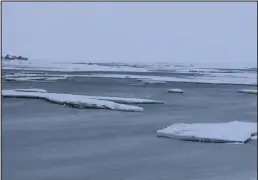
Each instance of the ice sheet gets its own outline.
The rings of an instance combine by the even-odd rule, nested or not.
[[[43,99],[48,101],[54,103],[65,105],[69,105],[76,108],[87,108],[108,109],[112,110],[129,111],[137,111],[135,112],[143,111],[143,108],[135,106],[123,104],[115,103],[116,102],[102,100],[92,99],[82,95],[62,94],[53,93],[49,93],[29,92],[22,92],[11,90],[2,90],[2,96],[6,97],[33,98]]]
[[[250,140],[252,136],[251,134],[256,133],[257,133],[257,123],[250,122],[232,121],[233,122],[219,123],[207,123],[187,124],[183,123],[173,124],[163,129],[157,131],[157,136],[162,137],[173,138],[183,140],[195,141],[206,142],[229,143],[244,143]]]

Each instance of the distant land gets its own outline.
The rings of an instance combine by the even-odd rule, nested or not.
[[[7,54],[6,56],[2,56],[2,60],[28,60],[28,58],[27,57],[19,56],[15,56]]]

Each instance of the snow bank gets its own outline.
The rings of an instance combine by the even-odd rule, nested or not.
[[[2,90],[2,96],[7,97],[28,98],[32,98],[43,99],[50,102],[64,105],[69,105],[76,108],[86,108],[107,109],[113,110],[128,111],[134,111],[136,112],[143,111],[143,108],[129,105],[121,104],[109,101],[93,99],[86,97],[88,96],[79,95],[65,94],[49,93],[29,92],[22,92],[11,90]]]
[[[169,89],[168,92],[173,93],[184,93],[184,91],[180,89],[176,88],[171,88],[173,89]]]
[[[253,89],[242,89],[237,91],[240,93],[244,93],[251,94],[257,94],[257,89],[255,90],[256,89],[251,90]]]
[[[36,92],[43,93],[47,93],[47,91],[43,89],[14,89],[14,91],[25,92]]]
[[[229,143],[244,143],[250,140],[252,136],[251,134],[256,133],[257,133],[257,123],[250,122],[232,121],[233,122],[219,123],[205,123],[189,124],[181,123],[177,124],[173,124],[163,129],[157,131],[157,136],[160,137],[174,138],[176,139],[194,141],[206,142]]]

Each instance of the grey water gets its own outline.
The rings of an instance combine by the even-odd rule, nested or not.
[[[2,84],[3,89],[26,88],[42,88],[50,92],[104,96],[114,96],[144,98],[163,100],[165,104],[138,105],[144,108],[144,112],[127,112],[93,109],[78,109],[50,103],[43,100],[35,99],[2,98],[2,172],[3,180],[98,180],[102,179],[119,180],[187,180],[193,179],[204,180],[231,180],[250,179],[255,177],[257,169],[257,141],[252,141],[246,144],[223,144],[190,142],[156,137],[156,131],[176,122],[192,123],[207,122],[224,122],[237,120],[257,122],[257,95],[237,93],[238,89],[249,88],[244,85],[225,85],[170,82],[166,84],[142,85],[137,85],[137,80],[129,79],[76,77],[71,79],[48,82],[6,82]],[[167,93],[168,88],[180,88],[184,90],[184,94]]]

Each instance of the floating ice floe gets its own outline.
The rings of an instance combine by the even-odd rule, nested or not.
[[[40,76],[42,77],[15,77],[17,78],[13,77],[6,77],[5,80],[8,81],[38,81],[42,80],[49,81],[62,80],[67,78],[66,76],[54,77]]]
[[[41,89],[14,89],[14,91],[25,92],[36,92],[43,93],[47,93],[47,90]]]
[[[171,88],[173,89],[169,89],[168,92],[171,93],[184,93],[184,91],[180,89],[176,88]]]
[[[137,111],[135,112],[143,111],[143,108],[135,106],[123,104],[116,103],[111,101],[102,100],[92,99],[86,96],[80,95],[65,94],[49,93],[29,92],[21,92],[13,90],[2,90],[2,96],[7,97],[26,98],[30,98],[43,99],[50,102],[65,105],[69,105],[76,108],[87,108],[108,109],[112,110],[129,111]]]
[[[243,93],[252,94],[257,94],[257,89],[242,89],[238,90],[239,93]]]
[[[251,122],[231,121],[233,122],[219,123],[207,123],[187,124],[183,123],[173,124],[163,129],[157,131],[157,136],[160,137],[173,138],[183,140],[203,142],[226,143],[244,143],[248,142],[252,138],[255,133],[257,134],[257,123]]]
[[[140,81],[144,84],[166,84],[166,81],[155,80],[149,79],[137,79]]]
[[[144,99],[136,98],[132,98],[116,97],[111,97],[95,96],[85,96],[92,99],[105,100],[112,101],[117,103],[134,104],[164,104],[164,102],[162,101],[154,100]]]

